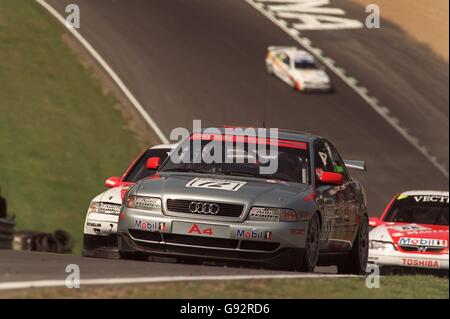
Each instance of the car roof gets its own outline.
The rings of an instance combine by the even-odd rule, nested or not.
[[[406,191],[400,194],[399,196],[446,196],[448,197],[449,196],[449,192],[447,191],[442,191],[424,190],[412,190],[410,191]]]
[[[281,52],[289,56],[289,58],[295,61],[311,62],[315,62],[315,58],[312,54],[305,50],[300,49],[296,47],[290,46],[269,46],[268,50]]]
[[[314,62],[315,60],[315,58],[309,53],[305,51],[299,50],[300,51],[293,52],[291,55],[291,57],[294,61],[299,62]]]
[[[279,129],[278,132],[278,139],[290,140],[293,141],[306,142],[312,144],[317,140],[322,138],[322,137],[314,134],[300,131],[293,130]],[[264,128],[250,127],[232,127],[228,126],[226,127],[218,128],[221,134],[225,134],[227,129],[234,129],[232,130],[240,129],[244,130],[242,134],[237,134],[241,132],[234,131],[235,135],[247,135],[252,136],[249,134],[247,134],[246,129],[253,129],[257,131],[260,130],[264,130]],[[205,129],[201,132],[205,133]],[[270,130],[266,128],[267,132]]]
[[[292,60],[297,61],[313,62],[316,60],[315,59],[312,54],[304,50],[301,50],[295,47],[288,47],[290,48],[283,49],[284,53],[288,55]]]

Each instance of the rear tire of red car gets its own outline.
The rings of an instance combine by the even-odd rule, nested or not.
[[[305,248],[302,253],[301,264],[298,271],[305,272],[314,272],[318,259],[319,255],[320,241],[320,221],[319,217],[316,212],[312,217],[308,227],[307,235],[305,244]]]
[[[361,221],[355,241],[351,252],[348,258],[344,261],[338,264],[338,274],[347,274],[362,275],[366,273],[367,265],[368,261],[369,243],[368,229],[369,229],[368,223],[368,219],[365,215]]]

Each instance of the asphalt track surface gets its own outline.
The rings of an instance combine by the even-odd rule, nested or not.
[[[329,95],[296,93],[279,80],[265,75],[264,61],[267,45],[298,45],[293,39],[264,16],[244,1],[176,0],[153,1],[147,0],[48,0],[49,4],[63,14],[66,4],[75,3],[81,7],[81,33],[110,65],[167,136],[174,127],[191,128],[193,119],[202,119],[203,126],[240,125],[260,126],[265,118],[266,126],[308,131],[330,138],[346,159],[366,159],[369,169],[367,173],[353,173],[365,186],[368,195],[370,215],[378,215],[389,199],[397,192],[410,189],[448,189],[448,179],[342,81],[331,74],[337,92]],[[408,39],[402,31],[388,22],[384,22],[383,27],[378,31],[368,30],[311,31],[303,33],[350,74],[358,79],[384,104],[448,167],[448,65],[443,64],[427,49]],[[70,263],[80,264],[83,272],[87,277],[148,276],[174,274],[203,274],[268,273],[263,270],[91,259],[71,256],[1,252],[0,281],[48,279],[65,279],[65,266]],[[364,10],[348,1],[336,1],[331,4],[346,10],[348,15],[363,21]]]
[[[68,265],[77,265],[80,270],[80,276],[82,280],[102,278],[113,279],[121,278],[187,276],[234,276],[257,275],[295,275],[300,273],[268,270],[255,268],[241,267],[230,267],[219,265],[208,265],[178,264],[170,260],[145,262],[146,261],[118,260],[113,260],[89,258],[85,258],[73,255],[60,255],[56,254],[32,252],[0,251],[1,260],[0,269],[0,292],[2,283],[49,280],[65,280],[69,274],[66,270]],[[334,267],[319,267],[315,273],[329,274],[333,273]]]

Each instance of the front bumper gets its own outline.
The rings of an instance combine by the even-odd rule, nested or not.
[[[448,271],[449,267],[449,255],[441,254],[432,255],[430,254],[418,254],[404,253],[397,251],[386,251],[370,249],[369,252],[369,262],[376,264],[382,267],[394,267],[417,268],[425,269],[444,270]]]
[[[119,258],[117,239],[118,215],[95,213],[88,214],[85,222],[84,233],[83,256],[88,257],[110,258],[115,259]]]
[[[118,222],[119,216],[117,215],[97,213],[91,213],[93,214],[88,214],[86,218],[84,230],[84,234],[91,235],[106,236],[117,233]]]
[[[118,230],[119,236],[119,250],[130,252],[137,251],[160,255],[185,256],[200,257],[204,259],[219,259],[249,261],[270,262],[282,256],[298,255],[298,251],[304,249],[308,221],[285,222],[233,221],[206,220],[197,218],[184,218],[168,216],[158,213],[154,213],[132,209],[127,209],[124,218],[120,221]]]
[[[301,91],[306,92],[331,92],[333,89],[331,85],[332,84],[318,84],[308,83],[310,84],[305,84],[301,86]]]

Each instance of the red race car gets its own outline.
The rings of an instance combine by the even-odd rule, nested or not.
[[[382,270],[390,272],[400,269],[413,269],[417,271],[432,270],[448,274],[449,264],[449,192],[433,191],[408,191],[395,196],[389,204],[380,218],[370,218],[369,224],[373,227],[369,235],[369,262],[379,265]]]

